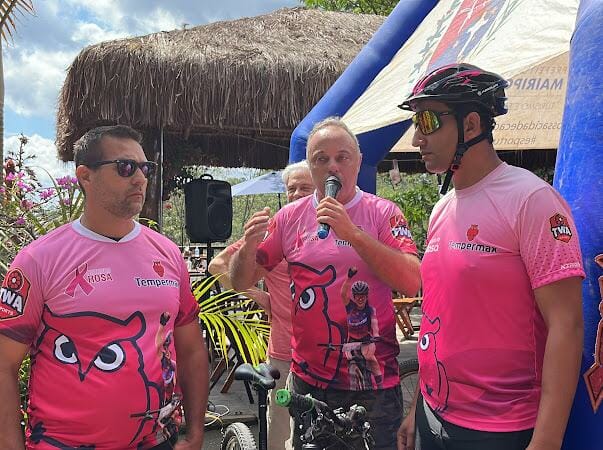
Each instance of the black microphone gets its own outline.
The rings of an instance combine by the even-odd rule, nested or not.
[[[335,199],[342,186],[340,181],[338,177],[334,175],[327,177],[325,184],[325,196],[329,196]],[[317,234],[320,239],[325,239],[328,235],[330,230],[330,226],[324,223],[320,223],[318,229]]]

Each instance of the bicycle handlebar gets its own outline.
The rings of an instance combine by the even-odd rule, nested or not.
[[[275,396],[276,402],[279,406],[288,407],[294,411],[303,414],[314,410],[323,414],[343,428],[352,428],[357,423],[364,420],[367,413],[365,408],[360,405],[354,405],[349,409],[348,413],[338,413],[332,410],[327,404],[308,395],[306,396],[295,393],[285,389],[278,389]]]
[[[243,363],[235,369],[234,377],[236,380],[247,381],[253,385],[261,388],[265,390],[269,390],[274,388],[276,384],[276,380],[280,379],[280,372],[275,368],[266,363],[261,363],[256,367],[248,363]]]

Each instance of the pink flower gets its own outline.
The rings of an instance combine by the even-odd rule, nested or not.
[[[26,224],[24,217],[20,217],[13,223],[16,225],[21,226]]]
[[[58,185],[64,188],[69,188],[69,187],[71,184],[71,177],[67,176],[59,178],[56,181]]]
[[[0,194],[4,194],[6,191],[6,189],[2,186],[0,186]]]
[[[15,174],[12,172],[11,172],[7,174],[5,178],[7,182],[8,181],[13,181],[15,178]]]
[[[71,179],[71,183],[74,185],[77,185],[78,184],[78,180],[77,177],[72,177]]]
[[[52,197],[55,193],[55,192],[53,188],[49,188],[40,192],[40,197],[42,200],[46,200]]]
[[[23,199],[20,203],[22,209],[28,210],[32,208],[33,206],[33,202],[29,201],[30,200]]]
[[[71,205],[71,200],[68,198],[64,198],[66,199],[62,199],[60,203],[65,206],[67,206]]]
[[[17,187],[24,192],[31,192],[33,189],[34,188],[30,185],[20,180],[17,183]]]

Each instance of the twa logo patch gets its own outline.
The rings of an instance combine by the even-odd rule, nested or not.
[[[31,285],[31,284],[20,269],[13,269],[8,272],[5,277],[0,290],[0,320],[10,319],[18,317],[23,314]]]
[[[569,226],[569,223],[566,217],[558,213],[548,219],[550,220],[551,232],[555,239],[565,243],[569,242],[572,236],[572,232]]]
[[[410,231],[408,228],[407,223],[405,219],[402,215],[397,215],[390,218],[389,221],[392,235],[397,239],[401,240],[406,239],[412,239]]]

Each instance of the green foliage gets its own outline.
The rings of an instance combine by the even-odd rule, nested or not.
[[[401,182],[396,187],[392,184],[387,175],[379,174],[377,182],[377,194],[394,202],[401,208],[409,224],[410,229],[419,251],[419,255],[422,256],[424,250],[429,218],[432,209],[439,197],[436,175],[426,174],[403,175]]]
[[[28,355],[23,361],[19,370],[18,382],[19,388],[21,413],[23,417],[22,426],[25,426],[27,419],[27,407],[28,401],[27,390],[30,371],[30,359]]]
[[[212,348],[222,357],[228,355],[228,344],[234,345],[245,361],[256,365],[265,360],[266,356],[267,343],[270,331],[270,325],[261,318],[263,310],[257,308],[253,301],[232,290],[227,290],[218,294],[214,289],[219,276],[212,276],[193,284],[193,294],[200,306],[199,317]]]
[[[300,0],[301,3],[310,8],[318,8],[330,11],[342,11],[358,13],[382,15],[389,15],[394,8],[398,4],[398,0],[322,0]]]

